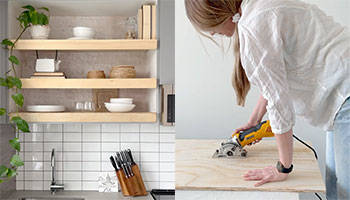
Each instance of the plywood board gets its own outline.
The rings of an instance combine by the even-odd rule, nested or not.
[[[122,39],[112,40],[105,39],[97,40],[56,40],[52,39],[46,40],[19,40],[16,44],[15,50],[152,50],[157,49],[157,40],[149,40],[149,37],[148,40],[138,40],[140,39],[132,40],[120,40]]]
[[[103,89],[112,88],[153,88],[153,89],[157,87],[157,80],[154,78],[145,78],[111,79],[76,79],[48,78],[32,78],[28,79],[21,79],[22,83],[22,88],[27,89],[51,88],[64,89],[94,89],[105,88]]]
[[[237,158],[233,159],[223,158],[212,158],[213,153],[219,146],[222,140],[176,140],[176,190],[214,190],[237,191],[258,191],[281,192],[325,192],[325,186],[323,182],[318,164],[311,150],[299,143],[294,143],[294,160],[293,158],[294,170],[288,177],[287,181],[281,182],[268,183],[259,187],[254,187],[255,181],[245,181],[241,176],[249,170],[263,168],[270,165],[275,165],[278,160],[278,153],[276,144],[274,140],[264,140],[257,144],[246,148],[248,151],[248,156],[245,158]]]
[[[71,112],[49,113],[42,113],[26,112],[22,112],[18,115],[28,122],[101,122],[99,123],[107,122],[156,122],[156,113],[148,112],[142,112],[144,113],[138,112],[121,113],[101,112]],[[15,115],[15,112],[10,114],[11,117]]]

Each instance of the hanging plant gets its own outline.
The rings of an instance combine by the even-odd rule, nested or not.
[[[2,40],[2,44],[4,48],[9,49],[9,55],[8,59],[11,66],[9,70],[4,74],[4,78],[0,77],[0,86],[6,87],[10,90],[14,90],[15,92],[11,97],[14,102],[16,106],[15,115],[10,118],[10,123],[16,127],[16,135],[18,136],[20,130],[24,133],[30,132],[29,127],[27,122],[19,116],[19,109],[23,107],[24,97],[20,91],[22,87],[22,83],[17,74],[16,69],[20,64],[19,58],[13,55],[14,46],[15,48],[17,42],[22,36],[25,31],[29,28],[35,25],[41,25],[46,26],[49,22],[49,17],[43,13],[38,12],[38,10],[43,10],[49,12],[49,8],[42,7],[37,10],[31,5],[29,5],[22,7],[24,10],[17,18],[21,27],[21,31],[17,38],[13,41],[6,39]],[[19,139],[17,137],[9,141],[9,143],[12,148],[16,150],[16,154],[11,157],[10,161],[9,166],[4,165],[0,165],[0,183],[17,175],[17,168],[24,165],[18,154],[21,151]],[[10,117],[8,111],[4,108],[0,108],[0,115],[6,115]],[[13,76],[8,75],[12,72]]]

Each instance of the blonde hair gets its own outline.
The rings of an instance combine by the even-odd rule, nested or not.
[[[242,0],[185,0],[186,13],[190,21],[197,30],[203,35],[210,38],[211,37],[203,32],[209,31],[218,26],[224,23],[228,18],[232,18],[232,16],[238,12],[241,4]],[[232,85],[236,93],[237,105],[244,106],[247,95],[250,89],[250,84],[248,79],[242,66],[240,57],[238,31],[238,27],[236,24],[234,32],[234,49],[233,47],[235,58],[234,69],[232,75]]]

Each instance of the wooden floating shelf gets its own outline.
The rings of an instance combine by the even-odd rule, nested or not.
[[[137,39],[133,40],[119,39],[105,39],[83,40],[66,40],[68,39],[56,40],[51,39],[45,40],[35,40],[29,39],[27,40],[18,40],[15,47],[16,50],[153,50],[157,49],[157,40],[141,40]]]
[[[136,112],[122,113],[100,112],[67,112],[45,113],[21,112],[20,111],[19,116],[28,122],[102,122],[156,122],[157,114],[152,112]],[[10,117],[15,116],[15,113],[10,113]]]
[[[146,88],[152,89],[157,88],[157,82],[156,78],[139,78],[117,79],[88,79],[86,78],[78,79],[48,78],[25,78],[21,79],[22,83],[22,88],[27,89],[104,89],[123,88],[128,89],[139,88],[144,89],[142,88],[148,89]]]

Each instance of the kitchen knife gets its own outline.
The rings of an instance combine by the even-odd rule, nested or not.
[[[121,155],[125,163],[131,177],[134,176],[134,175],[131,168],[131,162],[129,162],[127,158],[126,153],[125,151],[121,151]]]
[[[119,170],[123,168],[122,167],[121,163],[117,157],[115,156],[114,155],[115,159],[116,165]]]
[[[117,165],[116,164],[115,160],[114,160],[113,156],[110,156],[110,161],[111,161],[113,168],[114,166],[115,171],[118,171],[119,170]]]
[[[132,165],[136,165],[136,164],[133,158],[132,153],[130,149],[129,148],[126,152],[128,153],[126,154],[130,160],[130,161]]]
[[[117,151],[116,155],[118,159],[121,164],[121,168],[122,168],[125,174],[126,178],[129,178],[130,176],[127,169],[125,164],[121,157],[120,153],[118,152]]]
[[[132,176],[134,176],[134,174],[132,168],[133,164],[132,166],[132,162],[127,151],[128,150],[124,150],[124,152],[123,152],[128,164],[129,168],[130,171]]]

